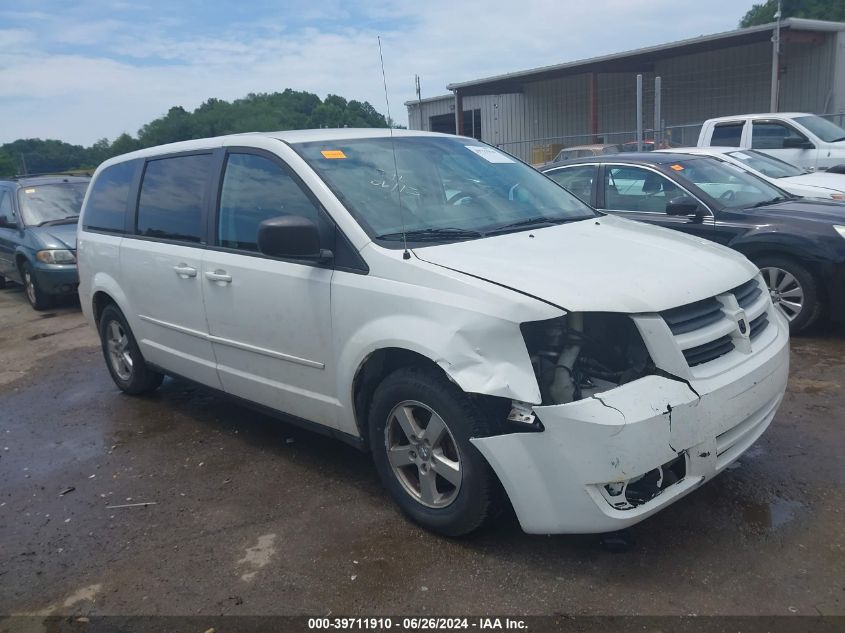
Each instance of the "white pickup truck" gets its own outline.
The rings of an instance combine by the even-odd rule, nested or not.
[[[827,119],[808,113],[764,113],[739,115],[709,119],[703,124],[698,141],[697,147],[734,147],[759,150],[794,165],[810,170],[825,170],[838,173],[845,173],[845,129]]]

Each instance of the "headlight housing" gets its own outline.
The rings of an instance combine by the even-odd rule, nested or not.
[[[845,238],[845,225],[833,225],[834,230],[842,237]]]
[[[75,255],[73,251],[61,249],[53,249],[49,250],[41,250],[36,253],[36,259],[40,262],[47,264],[59,264],[63,265],[76,263]]]

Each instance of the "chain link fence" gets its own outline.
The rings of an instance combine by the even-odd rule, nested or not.
[[[551,161],[562,151],[571,149],[571,155],[567,154],[566,158],[578,158],[597,153],[607,154],[637,151],[637,130],[602,132],[595,135],[589,134],[580,134],[539,138],[521,141],[507,142],[496,144],[500,149],[531,164],[536,165]],[[643,129],[642,149],[646,151],[657,149],[696,147],[703,123],[703,122],[675,125],[665,125],[662,130]],[[845,129],[845,112],[818,115]],[[606,146],[587,148],[583,146]]]

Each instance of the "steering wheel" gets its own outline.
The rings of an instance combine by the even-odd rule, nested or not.
[[[728,190],[724,192],[719,196],[720,201],[721,200],[730,201],[734,200],[735,194],[734,190]]]
[[[478,198],[478,196],[469,192],[460,190],[462,191],[459,191],[449,198],[448,203],[453,206],[457,206],[462,203],[461,201],[468,199],[474,199]]]

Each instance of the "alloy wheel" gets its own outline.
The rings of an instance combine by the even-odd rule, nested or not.
[[[107,347],[112,368],[117,376],[123,381],[129,381],[132,376],[133,360],[131,354],[129,343],[129,339],[121,324],[117,320],[113,320],[108,323],[106,337]]]
[[[773,304],[778,307],[790,322],[796,319],[804,307],[805,301],[805,295],[804,290],[796,277],[788,271],[777,267],[766,267],[761,269],[762,274],[768,288]]]
[[[397,404],[390,412],[385,429],[385,441],[389,463],[395,476],[409,495],[422,504],[430,508],[443,508],[452,503],[459,493],[463,476],[461,460],[456,441],[442,418],[432,409],[421,402],[408,400]]]
[[[31,272],[28,270],[24,270],[24,284],[26,295],[31,304],[34,305],[37,303],[36,291],[33,278]]]

